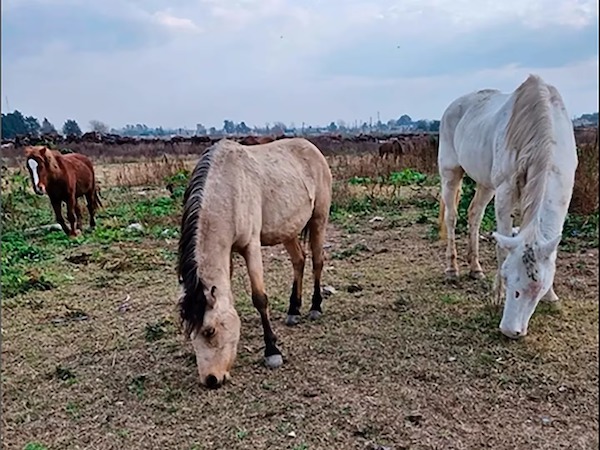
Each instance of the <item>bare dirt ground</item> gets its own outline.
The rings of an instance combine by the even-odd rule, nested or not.
[[[176,311],[178,288],[175,269],[177,239],[152,239],[114,244],[91,250],[79,246],[62,255],[56,268],[72,280],[46,292],[32,292],[2,302],[2,442],[5,449],[21,449],[36,441],[51,449],[330,449],[392,448],[397,449],[598,449],[598,250],[559,254],[556,290],[562,301],[559,306],[540,305],[532,320],[528,337],[518,343],[504,339],[497,330],[499,316],[484,307],[495,268],[492,242],[481,240],[482,263],[488,279],[475,281],[462,277],[456,285],[444,282],[444,244],[427,240],[428,225],[417,223],[415,207],[406,206],[398,215],[369,223],[370,216],[348,218],[329,227],[325,283],[338,291],[324,301],[324,316],[317,322],[304,321],[293,329],[283,325],[292,279],[291,264],[282,246],[263,249],[265,276],[274,325],[285,359],[284,366],[274,372],[262,367],[263,343],[259,318],[250,301],[248,278],[240,257],[235,260],[234,291],[242,321],[242,335],[232,381],[217,391],[208,391],[198,384],[193,350],[179,332]],[[307,262],[303,313],[307,313],[311,272]],[[465,237],[459,238],[459,253],[466,276]]]

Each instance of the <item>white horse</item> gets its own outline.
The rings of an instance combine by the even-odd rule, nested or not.
[[[441,120],[438,161],[442,187],[440,210],[440,237],[447,240],[447,277],[454,278],[458,276],[455,234],[457,207],[464,172],[476,182],[476,192],[468,210],[469,234],[468,257],[471,278],[483,278],[483,273],[478,258],[478,243],[479,229],[485,208],[494,196],[497,231],[493,233],[496,242],[498,269],[495,281],[495,300],[500,305],[504,286],[506,290],[505,303],[500,328],[502,333],[511,338],[526,336],[529,322],[540,300],[558,301],[553,286],[558,245],[571,198],[578,161],[573,126],[560,94],[554,86],[545,83],[539,76],[531,75],[512,93],[506,94],[494,89],[488,89],[470,93],[457,98],[446,109]],[[513,236],[512,211],[518,206],[521,214],[520,230]]]

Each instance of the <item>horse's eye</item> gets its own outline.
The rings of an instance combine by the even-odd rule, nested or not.
[[[215,335],[215,331],[214,327],[207,327],[203,332],[203,336],[208,339],[209,338],[213,337]]]
[[[520,293],[519,291],[515,291],[515,298],[519,298],[520,297]]]

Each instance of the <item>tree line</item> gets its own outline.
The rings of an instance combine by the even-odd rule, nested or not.
[[[432,132],[439,132],[440,120],[413,120],[408,114],[403,114],[397,119],[391,119],[386,122],[378,120],[374,123],[364,122],[360,124],[355,122],[352,126],[341,120],[322,127],[304,126],[304,122],[300,130],[292,123],[288,126],[281,122],[277,121],[272,124],[267,123],[264,127],[250,127],[243,121],[238,123],[227,119],[223,121],[223,125],[221,129],[214,127],[207,128],[198,123],[195,130],[177,129],[152,128],[144,124],[128,125],[119,129],[110,128],[103,122],[93,119],[89,124],[92,131],[104,134],[110,133],[122,136],[137,137],[145,136],[152,137],[166,137],[176,135],[246,135],[252,132],[256,134],[280,134],[295,133],[300,131],[304,134],[339,133],[404,132],[409,131]],[[59,134],[55,126],[45,117],[40,124],[39,120],[32,116],[27,116],[16,110],[6,114],[2,113],[1,130],[2,139],[10,140],[18,136],[28,135],[38,137],[45,135]],[[67,119],[60,129],[60,134],[68,137],[82,137],[82,130],[75,119]],[[585,114],[574,120],[598,125],[598,112],[591,114]]]
[[[44,118],[41,124],[38,119],[32,116],[24,116],[20,111],[16,110],[6,114],[2,113],[1,118],[1,129],[2,139],[13,139],[20,135],[25,135],[36,136],[52,134],[58,133],[55,127],[47,118]],[[65,121],[61,129],[63,135],[70,136],[80,137],[82,132],[77,122],[73,118]]]

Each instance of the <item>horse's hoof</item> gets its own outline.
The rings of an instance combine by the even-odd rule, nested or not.
[[[445,278],[448,280],[454,280],[458,279],[458,271],[454,269],[447,269],[445,272]]]
[[[545,303],[551,303],[549,304],[556,303],[559,301],[559,297],[552,291],[549,292],[541,298],[541,301]]]
[[[300,315],[287,315],[285,322],[286,325],[291,326],[297,325],[300,321],[301,317]]]
[[[470,271],[469,275],[470,277],[471,278],[477,280],[485,278],[483,271],[479,270],[477,271]]]
[[[310,320],[317,320],[322,316],[322,312],[315,310],[310,310],[308,316]]]
[[[274,354],[276,355],[266,356],[265,359],[265,365],[267,368],[274,369],[278,368],[278,367],[282,366],[283,362],[283,358],[281,354]]]

